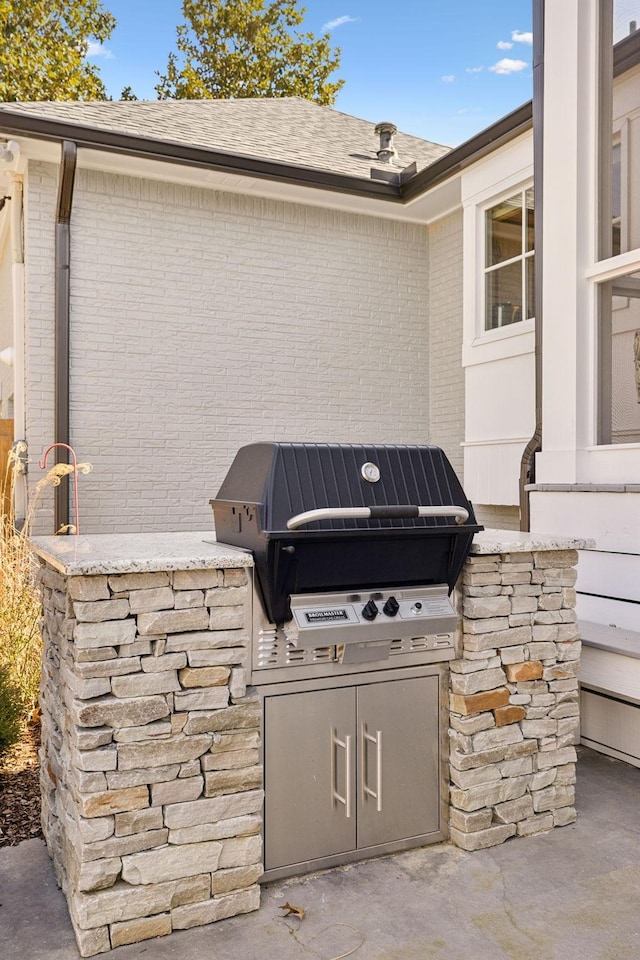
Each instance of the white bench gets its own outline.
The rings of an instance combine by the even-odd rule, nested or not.
[[[601,752],[640,766],[640,632],[579,620],[579,631],[583,646],[580,672],[581,694],[581,742]],[[638,612],[640,622],[640,606]]]

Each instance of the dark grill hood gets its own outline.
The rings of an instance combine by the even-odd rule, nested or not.
[[[281,623],[290,620],[289,595],[299,593],[372,589],[380,586],[446,583],[453,589],[478,527],[471,505],[442,449],[430,446],[258,443],[240,448],[215,499],[212,500],[217,540],[252,550],[266,612],[272,622]],[[300,519],[298,528],[288,530],[287,523],[305,512],[323,509],[338,512],[353,508],[371,508],[371,518]],[[453,507],[468,511],[468,518],[461,524],[451,512],[444,516],[417,516],[417,508]]]

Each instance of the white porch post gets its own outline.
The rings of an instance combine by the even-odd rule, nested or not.
[[[572,483],[579,481],[579,451],[593,442],[592,434],[595,411],[595,369],[594,312],[583,271],[594,260],[596,192],[596,115],[597,93],[596,46],[597,0],[552,0],[545,7],[545,39],[543,257],[543,418],[542,451],[536,459],[536,482]]]

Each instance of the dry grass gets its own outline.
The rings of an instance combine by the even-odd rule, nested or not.
[[[29,541],[32,526],[43,492],[47,487],[59,485],[63,476],[73,473],[74,467],[68,464],[57,464],[36,484],[29,501],[26,519],[21,528],[17,528],[14,504],[14,491],[21,472],[24,450],[19,443],[10,453],[3,488],[0,492],[0,505],[3,501],[2,493],[9,505],[9,512],[0,516],[0,668],[7,667],[11,683],[18,689],[23,704],[26,719],[37,706],[41,657],[41,601],[34,577],[35,563]],[[87,464],[78,464],[77,471],[86,473],[92,468]]]

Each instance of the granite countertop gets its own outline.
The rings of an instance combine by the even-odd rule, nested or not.
[[[519,553],[535,551],[582,550],[595,548],[595,541],[591,539],[568,537],[570,536],[492,529],[486,529],[479,533],[475,534],[471,550],[471,555],[480,555],[506,553]]]
[[[69,536],[50,536],[34,537],[31,542],[34,552],[56,569],[67,575],[90,575],[200,569],[250,567],[254,565],[251,551],[215,542],[214,531],[199,532],[151,533],[133,533]]]
[[[213,531],[198,532],[101,534],[95,535],[34,537],[31,542],[35,553],[65,575],[88,575],[198,569],[250,567],[254,565],[251,551],[217,542]],[[471,555],[480,555],[550,550],[591,549],[595,544],[593,540],[562,536],[489,529],[475,535],[471,550]]]

